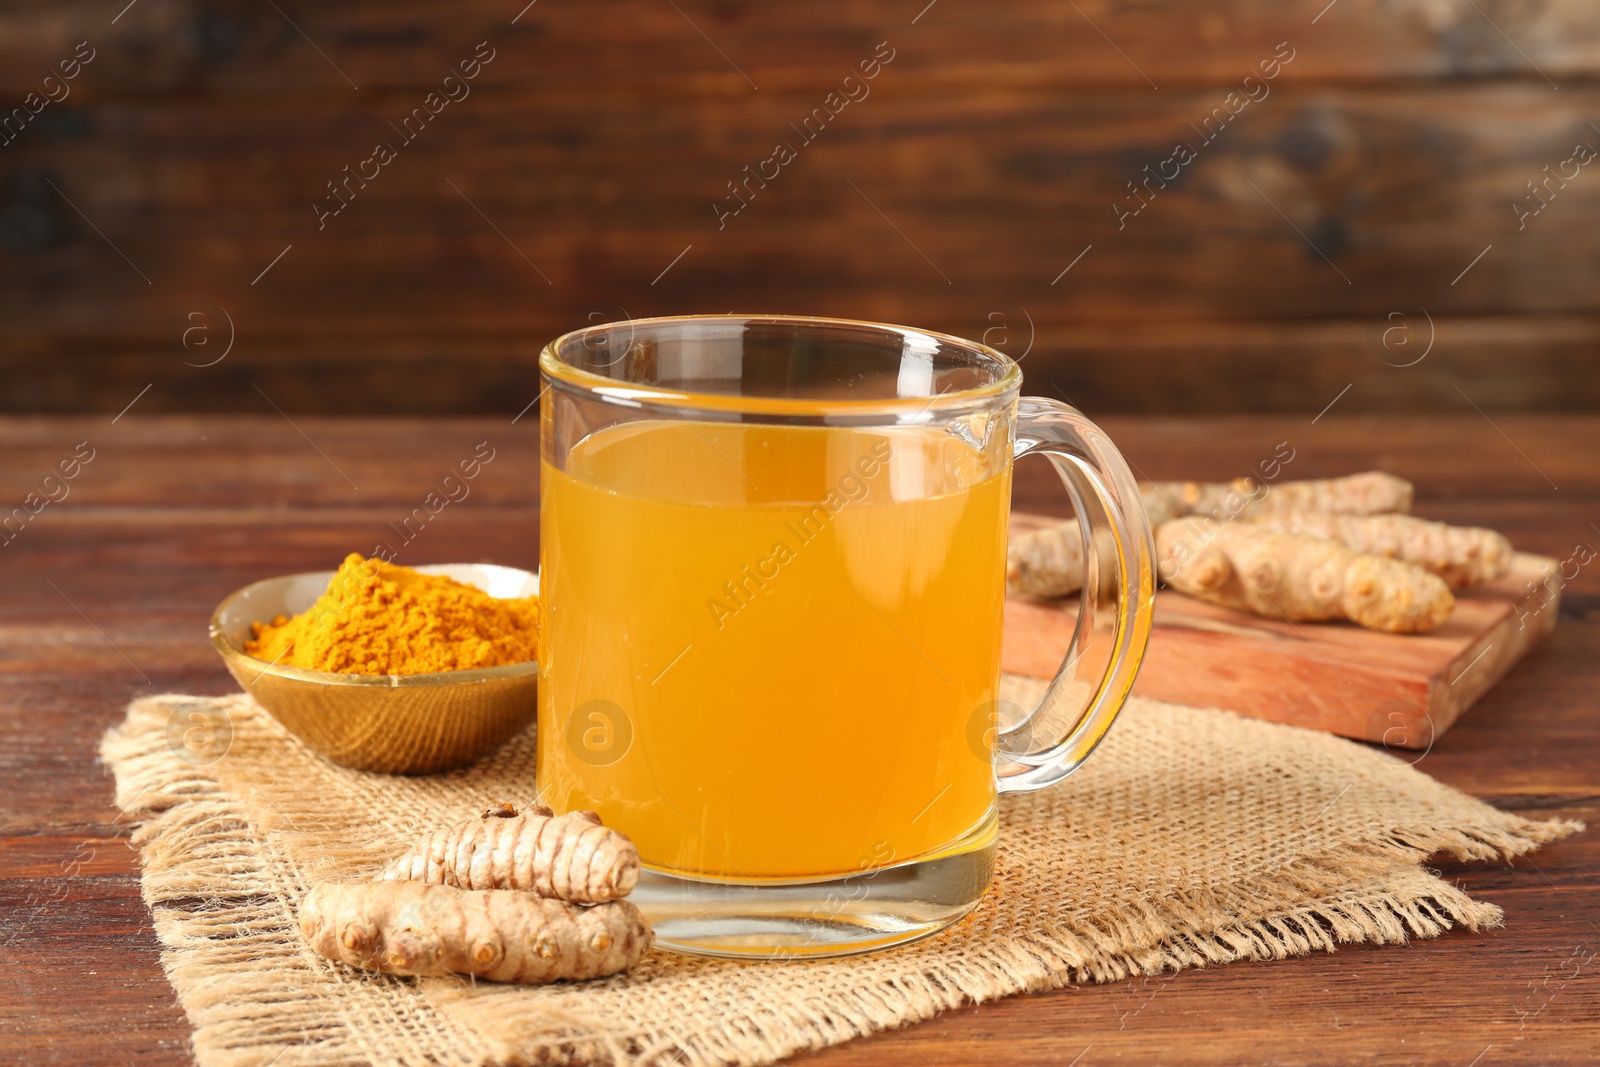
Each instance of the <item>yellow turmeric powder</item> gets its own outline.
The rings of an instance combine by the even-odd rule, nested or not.
[[[538,598],[500,599],[444,576],[424,574],[410,568],[353,554],[346,558],[324,593],[308,611],[290,618],[280,615],[268,623],[255,622],[244,650],[252,657],[305,669],[359,675],[406,675],[499,666],[535,660],[538,636]]]

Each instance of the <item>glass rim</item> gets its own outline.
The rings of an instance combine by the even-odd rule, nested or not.
[[[900,416],[988,407],[1021,393],[1022,373],[1018,363],[1003,353],[977,341],[944,333],[883,322],[819,316],[758,313],[725,313],[717,314],[685,314],[618,320],[572,330],[553,339],[540,352],[539,367],[551,387],[566,386],[608,402],[636,408],[663,408],[684,416],[692,412],[781,416]],[[776,325],[857,327],[905,336],[912,335],[967,351],[996,364],[999,372],[994,381],[979,386],[950,390],[932,396],[892,397],[865,399],[824,399],[723,394],[683,390],[622,381],[576,367],[560,358],[561,349],[578,338],[623,326],[748,322],[757,321]]]

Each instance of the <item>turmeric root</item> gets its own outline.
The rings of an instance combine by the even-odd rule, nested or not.
[[[1471,587],[1493,581],[1510,571],[1513,549],[1507,538],[1493,530],[1476,527],[1459,527],[1402,515],[1353,516],[1306,512],[1268,513],[1252,519],[1256,524],[1285,532],[1336,541],[1359,552],[1403,560],[1418,565],[1440,576],[1453,588]]]
[[[1145,482],[1140,485],[1141,499],[1153,530],[1171,519],[1202,514],[1223,523],[1239,517],[1274,516],[1306,510],[1339,514],[1363,515],[1408,512],[1414,495],[1410,482],[1376,470],[1335,479],[1291,481],[1262,485],[1245,478],[1223,483],[1177,482]],[[1067,596],[1081,588],[1083,564],[1082,543],[1076,520],[1024,533],[1012,539],[1008,549],[1007,588],[1009,593],[1043,597]]]
[[[600,903],[625,897],[637,882],[641,865],[638,851],[626,835],[603,826],[594,812],[578,811],[554,817],[548,808],[536,807],[519,815],[514,808],[490,809],[479,819],[424,835],[411,851],[389,863],[380,877],[387,881],[411,881],[476,890],[500,889],[532,891],[542,896],[580,903]]]
[[[653,934],[636,908],[630,902],[618,901],[586,907],[507,890],[470,891],[449,886],[402,882],[379,882],[366,884],[321,883],[308,894],[300,909],[301,930],[312,948],[324,957],[358,967],[396,975],[429,976],[459,973],[501,982],[542,983],[562,979],[589,979],[615,974],[636,964],[653,943]]]
[[[1081,588],[1083,575],[1083,544],[1077,521],[1073,520],[1027,532],[1012,538],[1008,547],[1006,579],[1008,593],[1042,597],[1066,596]]]
[[[1359,552],[1332,541],[1270,529],[1254,523],[1215,524],[1206,519],[1190,518],[1163,523],[1156,535],[1158,571],[1169,586],[1213,603],[1263,616],[1302,620],[1348,619],[1369,628],[1394,632],[1425,632],[1439,626],[1452,612],[1455,600],[1444,580],[1413,564]]]
[[[1221,522],[1244,515],[1306,511],[1361,515],[1409,512],[1414,492],[1411,483],[1384,472],[1371,471],[1338,478],[1290,481],[1263,485],[1244,478],[1225,483],[1169,482],[1141,483],[1141,495],[1153,529],[1170,519],[1192,515],[1207,515]]]

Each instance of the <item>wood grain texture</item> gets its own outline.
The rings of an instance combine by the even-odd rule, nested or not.
[[[64,337],[162,336],[177,350],[189,304],[206,297],[229,310],[247,338],[256,332],[358,336],[405,327],[435,335],[529,332],[529,346],[591,313],[786,308],[936,326],[1000,300],[1030,308],[1036,322],[1371,318],[1424,307],[1434,316],[1597,314],[1592,250],[1571,231],[1600,210],[1600,181],[1573,180],[1520,229],[1511,203],[1585,139],[1600,144],[1587,116],[1600,112],[1600,88],[1465,83],[1426,91],[1296,86],[1287,70],[1267,99],[1244,110],[1208,145],[1193,126],[1222,105],[1227,88],[1178,88],[1158,94],[984,92],[931,100],[894,83],[889,65],[868,98],[846,110],[808,144],[792,128],[819,102],[815,94],[751,93],[748,99],[650,102],[608,95],[536,96],[490,92],[447,107],[409,143],[393,127],[419,100],[376,94],[296,106],[247,98],[222,111],[179,101],[116,100],[97,107],[93,130],[73,139],[19,138],[7,151],[6,211],[30,218],[25,255],[9,257],[0,311],[30,311],[30,329]],[[712,206],[740,204],[727,187],[784,142],[799,155],[722,222]],[[1146,176],[1182,141],[1199,154],[1166,188]],[[369,183],[346,177],[381,141],[398,153]],[[1058,284],[1051,283],[1088,244],[1094,247]],[[290,244],[295,246],[257,285],[251,282]],[[1488,243],[1497,247],[1455,281]]]
[[[1593,411],[1600,408],[1600,375],[1593,373],[1600,344],[1600,317],[1519,316],[1428,320],[1418,308],[1378,317],[1297,323],[1252,321],[1058,323],[1031,318],[1050,309],[995,299],[943,314],[942,330],[985,342],[1022,358],[1026,389],[1102,414],[1196,409],[1215,414],[1305,413],[1309,419],[1337,396],[1339,412],[1444,412]],[[204,321],[215,346],[226,342],[224,323],[214,308],[199,321],[172,315],[171,336],[153,340],[55,335],[45,340],[0,340],[1,402],[32,413],[117,412],[148,385],[139,411],[271,412],[263,394],[296,415],[340,415],[356,406],[366,414],[420,416],[471,412],[516,414],[538,391],[537,355],[546,333],[427,333],[246,337],[220,365],[197,368],[222,349],[184,351],[173,338]],[[578,319],[548,325],[549,336],[592,315],[624,314],[598,306]]]
[[[28,0],[13,5],[10,34],[0,43],[0,88],[29,89],[53,57],[87,38],[106,50],[96,62],[97,86],[127,92],[272,94],[354,91],[339,70],[364,91],[425,87],[457,59],[460,46],[491,36],[545,48],[538,60],[502,72],[502,84],[726,94],[750,89],[737,70],[745,70],[762,89],[818,84],[845,55],[891,36],[917,42],[905,76],[929,87],[1008,85],[1070,87],[1117,85],[1152,92],[1142,70],[1163,85],[1241,78],[1278,40],[1316,41],[1305,70],[1316,80],[1353,82],[1426,77],[1580,77],[1600,71],[1600,14],[1581,0],[1478,0],[1399,6],[1349,0],[1313,23],[1322,5],[1287,5],[1266,0],[1229,0],[1199,8],[1170,3],[1119,4],[1097,0],[1068,5],[1026,0],[997,8],[878,0],[849,4],[774,6],[738,0],[686,0],[675,5],[619,0],[599,12],[574,4],[473,0],[444,7],[418,0],[384,4],[324,5],[288,0],[274,7],[237,0],[145,0],[114,25],[103,4]]]
[[[121,419],[0,419],[0,501],[15,498],[82,439],[94,440],[98,455],[0,555],[0,774],[7,791],[0,822],[0,1049],[25,1049],[30,1063],[186,1064],[188,1031],[161,973],[123,817],[109,804],[111,781],[94,759],[99,736],[132,697],[159,690],[222,694],[233,686],[205,640],[205,619],[222,595],[260,576],[319,568],[372,538],[426,493],[435,477],[485,439],[499,450],[459,509],[449,509],[402,554],[404,561],[483,560],[526,566],[537,560],[537,440],[524,419],[413,421],[253,418],[141,418],[136,412]],[[806,1058],[824,1063],[993,1064],[1152,1062],[1179,1064],[1472,1063],[1589,1063],[1600,1036],[1600,992],[1580,951],[1599,948],[1600,846],[1591,831],[1509,866],[1444,865],[1445,876],[1506,909],[1504,930],[1269,964],[1247,964],[1020,998],[966,1010]],[[1475,414],[1453,419],[1320,419],[1105,419],[1113,438],[1150,477],[1233,477],[1289,437],[1298,451],[1289,470],[1306,478],[1383,465],[1419,482],[1419,514],[1504,528],[1520,548],[1564,558],[1578,539],[1600,544],[1600,419],[1496,418],[1501,430],[1562,486],[1553,491],[1495,428]],[[1600,820],[1600,736],[1595,729],[1594,670],[1600,655],[1600,576],[1587,567],[1565,589],[1562,625],[1420,760],[1419,769],[1502,806],[1536,814]],[[1060,513],[1064,495],[1044,463],[1018,468],[1016,506]],[[355,489],[315,450],[319,448],[355,479]]]
[[[1106,3],[760,5],[736,0],[624,0],[597,14],[576,3],[266,5],[238,0],[142,0],[114,20],[97,3],[27,0],[8,12],[0,39],[0,122],[85,40],[96,50],[62,98],[0,140],[0,411],[117,411],[118,397],[151,384],[144,411],[254,411],[254,382],[294,413],[460,414],[492,412],[532,380],[532,358],[552,335],[600,319],[691,311],[783,310],[910,323],[991,340],[1028,359],[1036,380],[1103,411],[1316,411],[1348,383],[1350,411],[1460,410],[1463,393],[1486,411],[1596,409],[1600,265],[1586,236],[1600,216],[1600,180],[1570,161],[1579,142],[1600,148],[1600,12],[1585,0],[1439,0],[1407,5],[1351,0],[1311,11],[1268,1]],[[407,143],[393,129],[483,40],[496,52],[470,88]],[[894,59],[810,142],[794,129],[885,41]],[[1203,124],[1237,105],[1244,78],[1283,43],[1295,57],[1210,141]],[[783,141],[799,154],[772,178],[741,187],[749,206],[720,221],[714,207]],[[346,178],[384,140],[399,154],[369,182]],[[349,179],[350,204],[321,226],[312,205]],[[1152,177],[1182,140],[1199,154],[1170,181]]]

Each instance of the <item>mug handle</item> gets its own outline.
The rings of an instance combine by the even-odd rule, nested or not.
[[[1154,600],[1154,540],[1135,482],[1123,457],[1099,428],[1071,406],[1046,398],[1024,397],[1019,400],[1014,459],[1045,454],[1057,470],[1073,502],[1084,541],[1084,577],[1076,629],[1063,663],[1037,706],[1018,721],[999,727],[996,737],[998,788],[1001,793],[1034,791],[1059,781],[1081,766],[1105,734],[1128,697],[1149,640]],[[1044,748],[1033,748],[1034,737],[1048,739]]]

